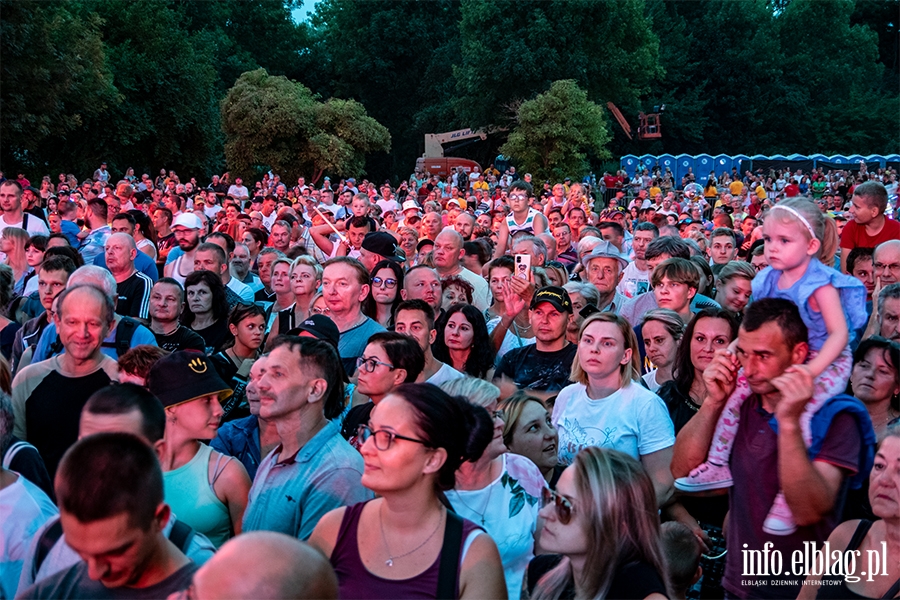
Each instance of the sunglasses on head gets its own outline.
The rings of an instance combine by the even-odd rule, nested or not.
[[[548,488],[542,488],[541,508],[545,507],[553,503],[555,506],[557,520],[563,525],[568,525],[571,520],[574,508],[570,500]]]

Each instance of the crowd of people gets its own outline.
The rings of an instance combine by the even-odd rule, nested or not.
[[[0,598],[795,598],[898,597],[900,576],[900,239],[894,171],[714,173],[701,182],[658,171],[539,183],[528,173],[455,170],[445,178],[417,172],[397,186],[353,179],[287,182],[269,172],[249,186],[226,173],[202,184],[169,171],[114,179],[104,162],[89,178],[0,179]],[[797,554],[826,544],[842,552],[884,552],[883,568],[866,576],[862,560],[825,572],[813,565],[772,568],[763,558],[778,554],[788,566]]]

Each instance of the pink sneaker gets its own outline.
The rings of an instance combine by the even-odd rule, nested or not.
[[[674,484],[677,489],[687,492],[696,492],[727,488],[733,486],[733,480],[728,465],[717,465],[707,461],[700,465],[690,472],[689,476],[676,479]]]
[[[785,536],[794,533],[797,527],[790,509],[782,492],[779,492],[776,497],[770,510],[763,524],[762,530],[771,535]]]

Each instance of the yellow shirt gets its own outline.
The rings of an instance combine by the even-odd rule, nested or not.
[[[729,189],[730,193],[734,196],[740,195],[743,191],[743,183],[739,180],[735,180],[730,184]]]
[[[489,191],[489,184],[485,181],[477,181],[473,183],[472,188],[474,190],[482,190],[486,192]]]
[[[656,197],[656,195],[661,193],[661,189],[657,186],[654,186],[649,189],[649,197],[652,199]]]
[[[764,186],[760,185],[756,188],[755,192],[759,200],[764,200],[767,198],[767,194],[765,189]]]

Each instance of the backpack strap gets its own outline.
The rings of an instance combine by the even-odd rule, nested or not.
[[[62,537],[63,531],[60,519],[57,517],[55,521],[47,528],[44,531],[39,539],[32,568],[32,579],[36,579],[38,573],[42,564],[58,541]]]
[[[195,535],[195,531],[191,526],[180,520],[176,519],[170,532],[168,537],[171,542],[178,547],[183,554],[187,555],[187,550]]]
[[[115,334],[115,343],[104,342],[101,347],[114,347],[119,357],[127,353],[131,346],[131,341],[138,324],[136,320],[130,317],[123,316],[116,325]]]
[[[457,595],[459,572],[459,562],[462,543],[463,525],[462,518],[454,512],[448,510],[439,568],[436,599],[455,599]]]

